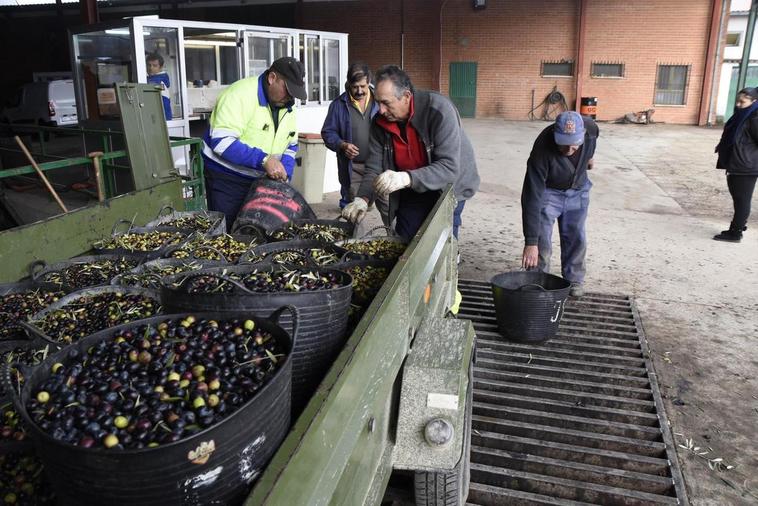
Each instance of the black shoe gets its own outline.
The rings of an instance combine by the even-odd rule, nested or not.
[[[732,242],[737,243],[741,242],[742,236],[742,230],[746,230],[746,228],[741,229],[731,229],[723,231],[721,233],[714,236],[713,239],[719,241]]]

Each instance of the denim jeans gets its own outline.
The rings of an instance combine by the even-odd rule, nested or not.
[[[589,203],[589,192],[592,185],[588,180],[586,185],[580,189],[558,190],[547,188],[543,195],[543,204],[540,221],[539,256],[538,270],[548,272],[550,268],[550,260],[552,252],[552,234],[555,221],[557,220],[560,235],[561,263],[562,276],[567,280],[573,283],[583,284],[586,270],[585,261],[587,240],[585,230],[585,224]]]

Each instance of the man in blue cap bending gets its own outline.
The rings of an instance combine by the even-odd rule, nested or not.
[[[593,168],[593,160],[599,129],[594,121],[573,111],[567,111],[560,114],[554,123],[543,130],[535,141],[529,157],[521,197],[523,231],[526,240],[521,263],[525,269],[537,268],[543,272],[549,272],[552,249],[551,239],[554,224],[557,218],[560,237],[562,276],[571,283],[571,296],[581,297],[584,293],[586,241],[585,224],[589,203],[590,181],[586,172]]]

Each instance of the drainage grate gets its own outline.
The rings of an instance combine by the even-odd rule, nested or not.
[[[499,337],[489,283],[460,280],[458,286],[464,297],[458,317],[473,320],[477,335],[471,450],[471,481],[468,503],[479,505],[625,505],[688,504],[671,436],[655,377],[647,356],[648,349],[634,305],[628,297],[593,294],[569,301],[556,339],[537,345],[508,342]]]

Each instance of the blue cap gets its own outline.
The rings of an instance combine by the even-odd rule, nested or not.
[[[580,114],[574,111],[564,111],[556,118],[554,130],[554,136],[556,144],[564,146],[574,145],[575,146],[583,144],[585,135],[585,130],[583,118]]]

